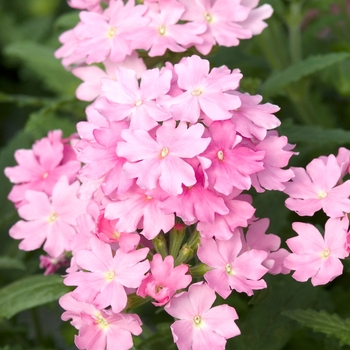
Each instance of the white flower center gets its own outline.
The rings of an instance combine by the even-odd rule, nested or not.
[[[330,256],[331,252],[329,248],[328,248],[324,250],[321,255],[323,259],[324,258],[328,258]]]
[[[116,35],[116,29],[113,25],[112,27],[110,27],[107,33],[107,38],[111,39],[112,38]]]
[[[323,191],[318,192],[318,195],[317,195],[319,199],[323,199],[327,196],[327,192]]]
[[[228,274],[231,275],[233,274],[233,270],[231,265],[228,263],[227,265],[226,263],[225,269]]]
[[[193,90],[191,94],[194,96],[198,96],[202,94],[203,92],[203,90],[201,89],[195,89],[197,90]]]
[[[46,179],[49,175],[48,171],[47,173],[46,171],[42,176],[43,179]]]
[[[113,271],[110,271],[106,273],[105,274],[105,279],[109,282],[110,282],[114,279],[116,275],[115,271],[111,270]]]
[[[195,324],[196,325],[200,325],[202,321],[201,316],[197,315],[193,318],[193,320]]]
[[[204,18],[206,19],[208,23],[212,23],[213,19],[212,15],[208,12],[205,12],[204,14]]]
[[[99,325],[100,328],[105,329],[109,327],[109,324],[107,320],[99,313],[100,314],[97,314],[95,319],[95,323]]]
[[[138,107],[142,105],[143,103],[143,101],[141,100],[139,100],[135,102],[135,106]]]

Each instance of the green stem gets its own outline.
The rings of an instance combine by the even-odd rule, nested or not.
[[[302,9],[302,5],[300,1],[293,1],[290,5],[290,13],[287,19],[288,28],[289,34],[289,45],[290,55],[292,63],[302,60],[302,48],[301,33]]]

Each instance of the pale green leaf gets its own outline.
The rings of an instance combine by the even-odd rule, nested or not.
[[[317,311],[309,309],[307,310],[302,310],[294,310],[284,311],[283,315],[295,320],[301,324],[314,330],[339,339],[342,344],[350,345],[350,318],[344,319],[340,318],[337,314],[330,314],[324,311]]]
[[[63,96],[73,96],[75,91],[80,81],[70,73],[64,69],[59,60],[54,57],[54,49],[40,44],[28,41],[24,42],[17,42],[5,47],[4,51],[5,55],[18,58],[22,61],[24,65],[34,72],[45,84],[49,89]]]
[[[21,311],[28,309],[54,301],[56,301],[64,294],[70,291],[68,287],[64,285],[62,277],[55,275],[44,276],[42,275],[35,275],[21,279],[6,286],[0,290],[0,317],[4,317],[9,318]]]
[[[324,129],[319,126],[312,126],[290,125],[282,125],[279,129],[280,133],[287,136],[290,143],[300,143],[298,142],[308,143],[318,146],[330,144],[337,145],[341,146],[350,143],[350,131],[339,129]]]
[[[21,261],[17,259],[5,256],[0,256],[0,269],[15,269],[24,270],[26,269],[25,266],[22,261]]]
[[[345,60],[350,57],[350,53],[344,52],[340,52],[336,53],[332,53],[321,55],[311,56],[301,61],[295,63],[291,65],[287,68],[274,74],[268,79],[265,82],[261,87],[262,94],[273,95],[279,92],[286,86],[291,83],[296,82],[305,77],[311,74],[321,70],[332,65]]]
[[[70,29],[74,27],[78,24],[79,20],[79,12],[77,11],[71,11],[73,12],[66,13],[62,15],[55,21],[55,25],[57,28],[64,29]]]

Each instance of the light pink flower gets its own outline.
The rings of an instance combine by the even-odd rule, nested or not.
[[[209,73],[209,61],[200,58],[199,56],[194,55],[175,65],[174,68],[178,76],[178,86],[185,92],[169,100],[165,100],[164,104],[168,105],[176,120],[186,121],[192,123],[196,123],[200,116],[201,110],[211,121],[230,119],[232,114],[228,111],[238,108],[241,104],[239,97],[226,93],[229,90],[235,90],[239,85],[239,81],[242,76],[238,70],[230,71],[227,67],[215,68]]]
[[[19,248],[28,251],[39,249],[44,242],[43,248],[51,257],[56,258],[66,251],[71,251],[71,242],[75,234],[76,221],[79,216],[85,212],[87,203],[82,201],[77,198],[77,193],[79,186],[78,181],[69,186],[67,177],[63,175],[54,187],[51,199],[43,192],[28,190],[25,195],[27,203],[19,208],[19,216],[27,221],[22,220],[16,223],[10,230],[10,237],[17,239],[23,239],[19,245]]]
[[[178,290],[185,288],[189,285],[192,279],[191,275],[185,275],[188,271],[188,266],[184,264],[174,267],[174,258],[170,255],[165,257],[164,262],[160,254],[155,254],[151,263],[151,271],[142,282],[136,293],[144,298],[148,295],[157,301],[152,303],[156,306],[161,306],[166,304]]]
[[[179,350],[201,350],[205,349],[218,350],[225,349],[226,339],[239,335],[240,331],[234,321],[238,318],[235,309],[225,304],[211,308],[215,300],[215,292],[205,284],[197,284],[190,285],[189,291],[175,295],[170,302],[165,307],[165,311],[177,319],[171,326],[174,341]]]
[[[197,254],[199,259],[213,269],[203,275],[208,284],[213,289],[225,299],[231,294],[232,290],[239,292],[244,292],[249,295],[253,295],[253,290],[262,289],[266,288],[266,282],[260,278],[267,273],[268,269],[261,265],[268,255],[266,251],[252,249],[239,255],[242,245],[239,232],[235,231],[230,239],[226,241],[201,238],[201,246],[199,246]]]
[[[121,67],[116,70],[116,80],[106,78],[102,80],[102,90],[104,98],[100,98],[95,102],[94,107],[110,121],[116,121],[123,120],[130,121],[130,129],[140,129],[149,130],[157,126],[159,121],[163,121],[171,118],[170,112],[161,108],[156,101],[156,99],[166,94],[170,90],[171,70],[163,70],[161,73],[158,68],[145,71],[141,77],[140,87],[135,71]]]
[[[212,164],[209,168],[204,171],[208,174],[209,184],[217,191],[228,196],[232,191],[233,187],[240,189],[249,189],[251,185],[251,175],[265,169],[262,160],[266,152],[258,151],[254,151],[239,144],[242,139],[236,132],[234,124],[230,121],[218,121],[212,123],[204,135],[210,137],[211,141],[207,149],[200,155],[211,160]]]
[[[62,315],[62,320],[66,321],[72,319],[71,324],[80,331],[75,338],[75,343],[78,349],[93,350],[113,349],[117,343],[119,350],[127,350],[133,347],[132,335],[140,335],[142,331],[141,327],[142,323],[139,317],[135,314],[114,313],[110,310],[102,310],[92,303],[80,302],[73,297],[71,292],[61,297],[59,301],[61,307],[66,310]]]
[[[307,166],[305,171],[303,168],[291,168],[295,175],[292,181],[284,184],[286,188],[284,192],[290,196],[285,203],[288,209],[295,211],[301,216],[311,216],[317,211],[321,209],[331,218],[342,217],[344,213],[350,213],[350,180],[338,186],[337,184],[341,176],[341,169],[334,155],[329,155],[327,160],[317,159],[312,160]]]
[[[11,182],[16,184],[12,189],[8,197],[8,199],[15,203],[17,207],[25,203],[24,198],[27,190],[42,191],[50,196],[55,185],[60,177],[64,175],[68,177],[70,184],[74,181],[81,165],[76,159],[72,160],[70,155],[71,149],[70,145],[65,146],[65,140],[62,140],[62,131],[57,130],[49,132],[47,137],[42,138],[34,143],[32,150],[26,150],[24,149],[15,151],[15,158],[18,163],[17,166],[5,168],[5,174]]]
[[[286,242],[292,251],[290,255],[285,258],[284,263],[286,267],[295,271],[292,276],[295,279],[300,282],[304,282],[311,278],[311,282],[314,286],[326,284],[343,273],[343,266],[339,259],[345,259],[349,254],[345,248],[346,236],[348,229],[348,220],[345,216],[343,219],[330,219],[326,222],[324,238],[318,230],[313,225],[299,222],[292,223],[293,229],[298,233],[297,237],[290,238]]]
[[[118,249],[113,256],[110,246],[94,237],[90,238],[91,251],[87,250],[80,250],[76,252],[76,262],[85,272],[81,271],[71,273],[65,278],[64,283],[71,286],[77,286],[72,295],[80,301],[92,302],[100,308],[112,307],[113,312],[117,313],[123,310],[127,303],[127,294],[124,287],[131,288],[138,288],[145,274],[149,268],[149,261],[145,259],[149,249],[145,248],[128,252]]]
[[[122,167],[129,178],[137,178],[136,183],[142,188],[151,190],[156,188],[157,184],[165,191],[171,195],[181,194],[183,192],[182,185],[189,186],[193,186],[196,182],[194,171],[190,164],[185,161],[186,158],[192,158],[204,151],[210,142],[210,138],[202,138],[204,131],[203,125],[198,124],[187,127],[186,123],[181,122],[176,128],[175,120],[170,120],[163,123],[156,131],[156,139],[153,139],[149,133],[143,130],[126,130],[121,134],[126,142],[119,142],[117,146],[117,153],[119,157],[124,157],[129,161]]]

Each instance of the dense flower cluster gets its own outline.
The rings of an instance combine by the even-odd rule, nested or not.
[[[129,1],[69,0],[71,6],[81,10],[79,24],[59,38],[64,45],[55,53],[65,65],[74,67],[72,72],[84,81],[77,90],[78,99],[94,101],[86,110],[87,120],[77,124],[77,134],[64,141],[59,131],[54,131],[35,143],[32,150],[18,150],[15,155],[18,166],[5,168],[6,175],[15,185],[9,196],[16,206],[21,220],[10,229],[11,237],[21,240],[20,249],[28,251],[41,248],[49,255],[41,258],[41,265],[49,274],[71,261],[63,283],[76,289],[59,300],[65,311],[62,317],[79,330],[75,343],[79,349],[112,349],[116,341],[119,349],[131,349],[133,335],[140,335],[142,322],[137,314],[128,313],[138,302],[149,299],[177,319],[170,328],[179,349],[224,349],[227,339],[241,333],[234,322],[239,316],[228,304],[212,307],[217,292],[224,300],[234,291],[252,296],[255,290],[266,288],[265,274],[287,273],[295,269],[293,277],[301,282],[311,277],[313,285],[326,283],[342,273],[341,259],[348,255],[347,240],[348,219],[343,214],[350,212],[350,184],[341,180],[349,168],[349,152],[342,149],[337,158],[331,156],[313,160],[305,170],[299,168],[285,169],[294,152],[286,137],[273,130],[281,124],[274,114],[280,109],[269,103],[261,104],[262,96],[239,92],[242,75],[238,69],[230,70],[225,66],[211,69],[208,61],[196,55],[184,57],[174,65],[168,62],[161,68],[148,69],[136,50],[147,50],[149,56],[161,56],[168,50],[181,53],[193,46],[202,54],[208,54],[214,45],[232,46],[261,32],[273,10],[267,4],[257,8],[258,0],[143,1],[142,5]],[[299,235],[286,241],[293,254],[280,248],[281,240],[276,234],[266,234],[270,220],[256,218],[251,196],[243,192],[253,187],[258,192],[269,190],[283,191],[289,195],[286,206],[302,215],[310,215],[322,208],[329,217],[324,237],[310,224],[294,223],[293,227]],[[194,276],[203,277],[203,281],[190,285]],[[88,64],[102,63],[105,69]]]

